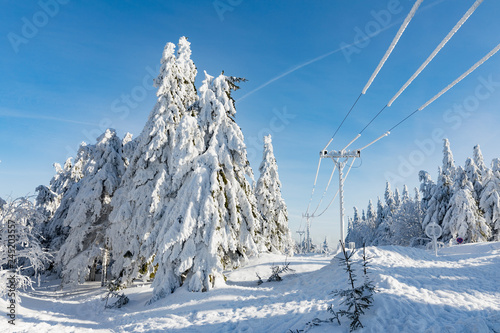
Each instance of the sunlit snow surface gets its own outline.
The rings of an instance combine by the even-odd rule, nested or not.
[[[168,297],[150,305],[144,305],[152,295],[150,285],[140,285],[124,290],[131,301],[121,309],[105,310],[101,298],[104,292],[99,283],[87,283],[74,290],[55,291],[59,281],[46,282],[35,291],[23,293],[15,329],[8,323],[4,314],[0,322],[0,331],[25,332],[209,332],[285,332],[290,329],[304,329],[306,324],[314,318],[327,319],[326,306],[332,303],[336,306],[340,302],[329,294],[333,289],[346,288],[346,275],[335,259],[331,265],[332,256],[313,255],[288,258],[295,272],[283,275],[283,282],[265,282],[258,287],[256,273],[264,279],[269,276],[271,263],[282,264],[286,257],[275,255],[264,255],[251,260],[246,267],[226,274],[228,278],[227,286],[204,293],[193,293],[181,288]],[[377,288],[374,305],[361,320],[365,328],[356,332],[500,332],[500,241],[442,248],[437,259],[430,251],[392,246],[367,248],[368,255],[372,257],[370,271]],[[348,322],[343,320],[342,325],[326,324],[311,328],[308,332],[348,332]],[[2,299],[0,306],[5,310],[6,302]]]

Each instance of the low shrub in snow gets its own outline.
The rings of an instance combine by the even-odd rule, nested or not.
[[[294,272],[294,270],[289,267],[290,263],[285,260],[284,264],[281,266],[272,264],[271,269],[272,273],[271,274],[267,280],[267,282],[273,282],[278,281],[276,282],[282,281],[282,278],[280,274],[282,274],[288,272]],[[258,278],[257,284],[259,285],[263,283],[264,282],[257,272],[256,274]]]

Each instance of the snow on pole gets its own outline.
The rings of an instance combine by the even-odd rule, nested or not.
[[[419,108],[418,111],[421,111],[454,86],[471,73],[478,67],[488,60],[488,59],[500,50],[500,44],[499,44],[484,57],[479,61],[475,64],[468,70],[450,84],[431,99]]]
[[[423,0],[417,0],[402,24],[393,40],[385,54],[363,89],[362,94],[365,94],[368,89],[386,61],[392,52],[406,28],[416,12]]]
[[[440,43],[426,60],[410,78],[401,88],[388,103],[387,106],[391,106],[392,104],[400,95],[412,82],[426,67],[440,51],[467,20],[484,0],[476,0],[475,2],[469,9],[465,14],[457,23],[447,35]]]

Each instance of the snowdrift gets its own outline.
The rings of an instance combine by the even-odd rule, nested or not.
[[[150,285],[138,284],[124,291],[131,301],[121,309],[105,309],[101,299],[105,291],[96,283],[86,283],[72,292],[56,291],[59,280],[49,281],[35,291],[22,293],[22,300],[15,332],[214,332],[284,332],[305,329],[306,323],[315,318],[328,319],[326,308],[330,303],[338,307],[339,300],[332,298],[330,291],[347,287],[346,275],[335,258],[320,255],[298,256],[287,259],[295,272],[283,275],[283,282],[265,282],[258,287],[256,273],[267,278],[272,264],[282,264],[287,258],[280,255],[267,254],[250,260],[245,267],[227,273],[228,280],[226,286],[203,293],[192,293],[184,286],[165,298],[147,306],[146,301],[151,298],[152,289]],[[367,248],[367,254],[372,258],[369,272],[377,287],[373,306],[361,320],[364,326],[359,332],[500,332],[500,241],[462,245],[441,249],[438,258],[426,250],[393,246]],[[345,319],[341,324],[324,324],[311,328],[308,332],[348,332],[348,323]],[[4,318],[0,323],[0,331],[11,329]],[[5,308],[5,301],[1,301],[0,307]]]

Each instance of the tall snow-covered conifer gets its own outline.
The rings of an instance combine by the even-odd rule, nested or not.
[[[158,100],[149,117],[143,130],[134,143],[134,152],[130,157],[129,166],[123,177],[120,187],[112,201],[113,211],[110,216],[111,226],[109,234],[112,249],[111,253],[115,262],[112,270],[115,276],[122,275],[124,282],[129,282],[151,263],[155,252],[150,244],[156,241],[151,233],[155,227],[171,223],[167,218],[165,209],[167,205],[176,195],[172,185],[172,177],[178,167],[179,156],[174,156],[174,151],[178,145],[177,138],[177,129],[183,118],[197,101],[196,91],[194,84],[196,69],[190,58],[191,53],[188,41],[184,37],[179,40],[179,49],[176,59],[174,43],[167,43],[162,55],[160,73],[154,82],[157,89]],[[199,145],[195,136],[192,144]],[[201,150],[202,146],[195,149]]]
[[[391,221],[390,225],[391,229],[391,244],[395,245],[408,246],[423,236],[423,232],[421,222],[420,220],[419,203],[418,199],[414,201],[409,198],[409,193],[405,184],[403,191],[403,194],[400,205],[395,213],[390,217]]]
[[[481,171],[476,165],[474,161],[470,158],[467,158],[464,169],[465,172],[469,181],[472,183],[473,187],[473,196],[476,201],[479,202],[482,190],[483,190],[482,172]]]
[[[449,235],[453,238],[459,237],[463,238],[465,242],[478,242],[487,241],[490,236],[491,231],[478,207],[473,195],[474,190],[471,182],[467,177],[466,173],[460,166],[456,171],[456,180],[454,193],[450,200],[450,204],[443,221],[443,235]]]
[[[484,211],[486,222],[489,224],[494,240],[500,240],[500,159],[494,159],[492,162],[492,170],[486,170],[485,179],[485,184],[484,189],[481,195],[480,204],[480,208]]]
[[[454,161],[452,151],[451,153],[450,143],[448,139],[444,139],[443,142],[443,164],[442,173],[445,175],[449,176],[449,177],[453,182],[455,175],[455,163]]]
[[[396,206],[393,193],[389,182],[386,182],[386,187],[384,197],[386,205],[384,206],[379,205],[377,208],[383,207],[383,211],[379,217],[378,215],[378,221],[379,223],[377,227],[375,240],[374,241],[374,245],[385,245],[390,244],[391,235],[391,231],[392,215],[396,213]]]
[[[108,130],[97,139],[97,144],[90,147],[89,163],[84,166],[83,172],[84,176],[77,184],[73,200],[68,207],[67,214],[61,226],[68,229],[68,235],[57,254],[55,262],[62,272],[62,284],[83,283],[89,275],[89,270],[101,257],[106,241],[105,235],[109,226],[108,216],[111,211],[110,201],[120,183],[121,177],[125,170],[125,162],[122,156],[122,142],[116,135],[115,130]]]
[[[455,166],[448,139],[443,139],[443,164],[442,168],[439,168],[437,182],[434,187],[431,185],[432,190],[431,197],[427,204],[425,216],[422,224],[423,230],[430,223],[435,223],[439,225],[443,225],[443,220],[446,214],[450,200],[453,194],[454,189],[453,184],[455,177]],[[442,239],[448,239],[452,236],[449,233],[449,229],[443,229]],[[428,179],[430,182],[430,177]]]
[[[479,169],[481,173],[483,173],[488,169],[485,163],[484,164],[484,159],[479,145],[475,145],[473,149],[473,159],[475,163],[475,164]]]
[[[422,192],[421,208],[425,211],[426,211],[429,206],[429,203],[432,197],[435,185],[430,176],[428,172],[421,170],[419,173],[419,180],[421,183],[420,188],[420,192]]]
[[[246,177],[254,178],[246,156],[246,149],[241,131],[233,119],[236,112],[230,91],[237,89],[237,79],[221,75],[216,79],[206,74],[200,93],[198,120],[199,131],[193,127],[197,124],[191,121],[188,127],[193,131],[202,135],[201,142],[202,149],[198,155],[192,154],[184,163],[186,172],[182,172],[178,182],[173,182],[174,199],[165,204],[163,211],[167,223],[160,224],[152,231],[156,238],[156,242],[146,242],[155,248],[153,265],[159,265],[153,283],[154,291],[153,300],[163,297],[183,284],[191,291],[205,291],[224,283],[223,269],[237,268],[247,256],[258,252],[258,245],[264,245],[260,235],[261,223],[252,188]],[[191,151],[199,151],[193,145]]]
[[[397,203],[394,197],[394,194],[391,189],[390,183],[387,180],[386,185],[386,187],[384,195],[386,212],[385,216],[389,216],[394,213],[397,207]]]
[[[50,182],[49,187],[41,186],[37,187],[38,194],[36,206],[38,211],[45,215],[46,221],[42,227],[43,241],[44,245],[52,251],[58,251],[64,242],[69,232],[69,226],[65,225],[64,222],[79,190],[79,181],[85,177],[86,173],[92,171],[93,155],[93,150],[94,146],[82,142],[77,153],[74,164],[70,158],[66,161],[62,169],[59,164],[53,164],[56,170],[56,174]]]
[[[288,217],[286,204],[281,195],[281,184],[278,173],[278,168],[274,154],[271,136],[269,135],[264,137],[264,144],[263,159],[259,168],[260,176],[257,182],[255,190],[255,194],[257,201],[257,207],[263,218],[261,233],[265,241],[266,248],[270,251],[283,253],[293,248],[293,243],[290,232],[288,228]]]
[[[369,200],[366,213],[365,232],[363,239],[366,244],[368,245],[372,244],[373,241],[375,237],[376,226],[376,222],[377,214],[373,206],[373,204],[371,200]]]

